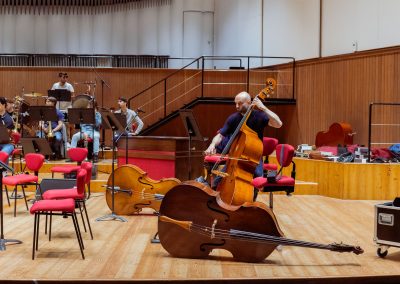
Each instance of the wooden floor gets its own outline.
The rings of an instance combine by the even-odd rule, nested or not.
[[[280,251],[275,251],[262,263],[256,264],[240,263],[231,261],[230,254],[225,251],[215,251],[208,260],[171,258],[160,244],[151,244],[150,240],[157,231],[157,218],[153,216],[132,216],[127,218],[130,222],[109,221],[97,222],[93,220],[110,212],[106,204],[103,193],[95,193],[87,203],[95,239],[91,241],[88,234],[84,234],[85,254],[86,260],[81,259],[78,244],[75,238],[72,220],[59,217],[53,220],[53,239],[49,243],[43,232],[44,227],[42,222],[39,250],[35,261],[31,260],[33,217],[28,213],[20,199],[17,217],[13,218],[11,209],[5,204],[5,238],[22,240],[23,244],[7,246],[6,251],[0,252],[0,279],[78,279],[129,280],[152,279],[166,280],[189,279],[258,279],[330,277],[384,275],[400,275],[400,249],[391,248],[386,259],[381,259],[376,256],[376,248],[373,242],[374,206],[378,201],[366,201],[342,200],[318,196],[275,196],[274,201],[276,214],[280,225],[287,237],[298,239],[325,243],[340,242],[361,246],[366,252],[360,255],[291,247],[285,247]],[[266,195],[262,195],[259,200],[267,201]]]

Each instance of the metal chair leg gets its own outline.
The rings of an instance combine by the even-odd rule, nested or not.
[[[88,225],[89,230],[91,237],[92,241],[93,239],[93,235],[89,219],[86,206],[85,203],[85,201],[81,202],[83,203],[84,210],[86,217],[86,218]]]
[[[72,218],[76,234],[80,249],[82,258],[85,259],[83,249],[84,249],[83,245],[83,241],[82,241],[79,229],[78,221],[77,220],[76,214],[74,211],[72,214]]]

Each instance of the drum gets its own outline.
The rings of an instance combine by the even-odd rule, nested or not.
[[[93,101],[93,97],[90,96],[85,94],[80,94],[82,95],[77,95],[73,100],[72,104],[72,108],[87,108],[92,101]]]

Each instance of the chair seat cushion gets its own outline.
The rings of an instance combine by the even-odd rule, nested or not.
[[[12,156],[17,155],[21,155],[22,153],[22,149],[21,148],[17,148],[13,150],[11,154]]]
[[[277,170],[278,166],[275,164],[263,164],[263,169],[264,171],[271,170]]]
[[[63,166],[55,166],[50,169],[52,171],[50,172],[64,173],[68,173],[77,172],[81,167],[77,165],[67,165]]]
[[[71,213],[74,212],[75,208],[75,201],[72,199],[63,199],[59,200],[41,200],[34,203],[30,209],[30,213],[33,214],[37,212],[44,211],[59,211]]]
[[[58,199],[65,199],[69,198],[76,199],[82,199],[84,198],[84,194],[80,194],[78,193],[76,188],[71,188],[73,189],[55,189],[47,190],[47,191],[43,193],[43,199],[47,200]]]
[[[209,163],[215,163],[219,161],[225,161],[228,159],[225,157],[221,159],[220,155],[208,155],[204,157],[204,162]]]
[[[290,186],[294,186],[295,185],[295,181],[293,178],[286,176],[281,176],[281,178],[274,183],[269,183],[267,179],[267,178],[262,177],[258,177],[254,179],[253,178],[252,185],[255,187],[260,189],[263,188],[270,186],[271,187],[279,187]]]
[[[38,181],[38,177],[34,175],[26,174],[20,174],[12,176],[7,176],[3,178],[3,184],[13,186],[26,183],[33,183]]]

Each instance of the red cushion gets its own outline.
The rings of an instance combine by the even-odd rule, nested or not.
[[[67,153],[68,156],[72,161],[81,162],[87,157],[88,151],[86,148],[72,148],[68,150]]]
[[[288,144],[278,144],[276,148],[276,157],[278,161],[278,162],[282,167],[286,167],[290,165],[292,161],[294,154],[294,147]]]
[[[273,153],[278,143],[278,140],[274,138],[267,137],[263,137],[263,156],[268,156]]]
[[[208,155],[204,157],[204,162],[211,163],[215,163],[219,161],[225,161],[228,159],[225,157],[221,159],[220,155]]]
[[[269,170],[277,170],[277,168],[278,168],[276,164],[263,164],[263,169],[264,171]]]
[[[60,199],[65,199],[69,198],[76,199],[82,199],[84,198],[84,194],[79,194],[76,188],[72,188],[74,189],[55,189],[47,190],[47,191],[43,193],[43,199],[47,200]]]
[[[76,172],[82,167],[75,165],[66,165],[64,166],[57,166],[50,168],[51,172],[64,173],[69,173]]]
[[[252,185],[255,187],[260,189],[266,187],[271,186],[293,186],[295,185],[295,181],[293,178],[285,176],[282,176],[281,178],[274,183],[269,183],[267,179],[267,178],[262,177],[258,177],[254,179],[253,178]]]
[[[26,174],[19,174],[17,175],[11,176],[7,176],[3,178],[3,184],[13,186],[21,184],[33,182],[37,182],[38,181],[38,177],[34,175]]]
[[[17,155],[21,155],[22,153],[22,149],[21,148],[17,148],[13,150],[11,154],[12,156]]]
[[[33,214],[37,212],[44,211],[59,211],[71,213],[74,212],[75,208],[75,201],[72,199],[63,199],[59,200],[41,200],[34,203],[30,209],[30,213]]]
[[[0,161],[4,162],[2,163],[7,163],[8,157],[9,157],[8,153],[0,151]]]
[[[39,171],[42,166],[44,162],[45,157],[41,154],[33,153],[29,153],[25,155],[25,160],[27,168],[32,171]]]

